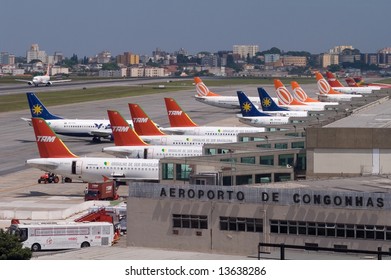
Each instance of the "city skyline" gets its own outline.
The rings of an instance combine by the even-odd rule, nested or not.
[[[325,52],[337,45],[350,45],[365,53],[372,53],[391,45],[390,32],[387,27],[388,12],[391,8],[391,2],[385,0],[365,1],[343,1],[331,0],[324,2],[301,0],[293,2],[286,0],[266,1],[249,0],[244,3],[232,0],[222,1],[213,0],[209,1],[202,0],[192,3],[177,0],[159,1],[155,0],[141,1],[114,0],[108,4],[101,0],[85,3],[72,0],[54,6],[52,1],[46,0],[29,1],[25,0],[15,1],[6,0],[2,4],[2,17],[0,51],[5,51],[23,57],[32,44],[37,44],[50,55],[57,51],[62,52],[67,58],[76,53],[79,57],[92,56],[104,50],[108,50],[114,55],[129,51],[142,55],[151,53],[157,48],[171,53],[182,48],[193,54],[202,51],[232,50],[232,45],[258,45],[260,52],[275,47],[285,51],[307,51],[315,54]]]

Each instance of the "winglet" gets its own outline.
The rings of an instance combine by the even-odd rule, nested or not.
[[[148,144],[143,141],[137,134],[129,124],[122,116],[118,111],[107,110],[111,126],[113,133],[114,142],[116,146],[148,146]]]
[[[302,88],[296,81],[291,81],[291,85],[293,92],[293,94],[294,98],[301,102],[315,102],[319,103],[320,101],[310,98]]]
[[[58,119],[62,119],[63,118],[50,113],[49,111],[44,105],[33,92],[28,92],[26,93],[28,101],[31,114],[31,115],[34,119],[34,117],[42,118],[46,120]]]
[[[317,84],[320,94],[341,94],[340,92],[333,90],[329,83],[325,80],[323,76],[320,72],[316,72],[315,74],[317,82]]]
[[[345,86],[341,83],[340,82],[332,72],[328,71],[326,71],[327,82],[329,83],[331,87],[343,87]]]
[[[258,93],[260,98],[262,110],[266,112],[269,111],[290,111],[285,108],[283,108],[277,105],[264,88],[260,87],[258,89]]]
[[[267,116],[271,116],[258,110],[256,107],[250,100],[245,93],[241,91],[237,91],[237,93],[240,105],[241,112],[243,117]]]
[[[39,153],[41,158],[73,158],[78,157],[72,153],[66,146],[62,141],[54,132],[49,126],[44,119],[40,118],[32,118],[32,123],[34,130],[36,138],[36,142],[38,147]]]
[[[192,121],[190,117],[187,115],[173,98],[164,98],[166,107],[167,113],[171,127],[197,127],[198,125]]]
[[[278,79],[274,79],[274,84],[275,88],[278,98],[280,104],[283,105],[302,105],[306,106],[307,105],[303,103],[298,100],[296,100],[282,82]]]
[[[141,136],[152,135],[165,135],[155,124],[148,116],[139,105],[135,104],[130,104],[129,102],[129,107],[132,118],[134,128],[137,134]]]
[[[206,96],[219,96],[221,95],[211,92],[208,88],[199,77],[194,77],[195,87],[196,85],[197,96],[203,97]]]

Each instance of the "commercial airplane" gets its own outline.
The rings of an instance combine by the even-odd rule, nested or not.
[[[71,79],[63,80],[51,80],[51,78],[49,75],[49,70],[50,66],[49,64],[45,75],[42,75],[34,76],[32,80],[16,79],[14,80],[18,81],[25,82],[29,85],[33,85],[36,87],[38,87],[40,85],[50,86],[56,83],[60,83],[67,82],[71,81]]]
[[[319,103],[311,102],[304,102],[299,100],[293,95],[290,92],[285,86],[279,79],[274,79],[274,85],[278,98],[279,105],[284,108],[300,111],[319,111],[324,110],[324,105]]]
[[[230,135],[223,136],[217,135],[170,135],[166,134],[159,129],[143,110],[141,107],[136,104],[128,104],[132,118],[134,128],[138,135],[145,141],[150,144],[157,145],[201,145],[206,144],[225,143],[236,142],[238,137]]]
[[[236,136],[240,133],[251,133],[262,132],[266,130],[264,128],[247,126],[198,126],[178,104],[173,98],[164,98],[168,116],[170,124],[170,127],[160,128],[163,132],[171,134],[201,135],[216,135],[221,136],[232,135]]]
[[[128,123],[120,114],[118,111],[107,110],[114,138],[114,142],[116,146],[103,148],[102,151],[119,157],[125,157],[149,159],[157,159],[167,157],[175,157],[198,156],[202,155],[202,146],[189,146],[167,145],[152,145],[148,144],[142,140]]]
[[[353,87],[366,87],[371,86],[380,87],[380,89],[389,88],[391,88],[391,84],[376,83],[372,83],[368,84],[364,83],[361,79],[358,83],[354,78],[350,77],[348,77],[344,79],[348,85],[348,86]]]
[[[285,124],[289,123],[289,117],[283,116],[272,116],[264,113],[258,110],[257,108],[251,101],[243,91],[237,91],[238,99],[240,103],[241,109],[241,114],[236,115],[240,122],[253,126],[259,126]]]
[[[318,100],[310,98],[302,88],[296,81],[291,81],[291,85],[293,92],[293,98],[313,108],[317,108],[318,107],[324,109],[326,105],[330,105],[334,106],[340,104],[337,102],[322,102]]]
[[[39,152],[40,158],[26,160],[26,165],[49,172],[52,172],[68,178],[80,180],[84,182],[102,182],[106,179],[124,178],[142,180],[151,180],[155,181],[159,180],[159,159],[130,159],[87,157],[79,157],[72,153],[50,127],[43,118],[32,118],[32,125],[33,125]]]
[[[318,72],[316,72],[316,76],[317,84],[319,91],[317,94],[320,101],[349,101],[353,99],[354,98],[362,97],[362,95],[356,94],[344,94],[340,92],[333,89],[330,85],[324,78],[322,74]]]
[[[240,109],[240,105],[237,96],[224,96],[211,92],[208,88],[199,77],[194,77],[194,80],[196,87],[197,94],[195,95],[195,99],[200,102],[213,106],[222,108],[235,109]],[[260,106],[258,97],[248,97],[255,105]]]
[[[332,72],[326,70],[326,74],[327,80],[330,85],[333,89],[338,91],[342,93],[367,94],[371,93],[375,90],[379,90],[382,89],[378,86],[358,87],[349,87],[345,86],[342,84],[340,82]]]
[[[99,142],[101,138],[108,139],[112,139],[112,132],[109,120],[102,119],[98,120],[88,119],[67,119],[53,114],[49,112],[49,111],[33,92],[28,92],[27,97],[32,117],[37,117],[45,119],[53,130],[58,134],[67,136],[82,137],[92,137],[93,142]],[[27,122],[31,125],[31,118],[21,118]],[[131,125],[132,121],[128,120]]]
[[[298,117],[303,117],[308,116],[308,112],[307,111],[299,110],[290,110],[286,108],[283,108],[277,105],[264,88],[260,87],[259,86],[258,91],[260,97],[262,110],[263,112],[273,116],[277,116]]]

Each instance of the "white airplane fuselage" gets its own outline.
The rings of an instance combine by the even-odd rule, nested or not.
[[[145,135],[139,137],[146,142],[152,145],[182,145],[191,146],[207,144],[224,143],[229,143],[238,141],[236,136],[215,136],[203,135],[205,136],[199,135],[151,135],[153,136]]]
[[[48,86],[53,84],[50,81],[50,76],[36,76],[34,77],[33,77],[32,81],[32,85],[38,86],[39,85],[44,85]]]
[[[108,158],[83,158],[39,158],[27,160],[26,164],[32,167],[40,169],[48,172],[52,172],[60,175],[85,182],[100,182],[104,181],[104,176],[110,178],[116,177],[120,178],[123,177],[144,180],[159,180],[159,161],[156,159],[130,159]]]
[[[202,146],[178,146],[156,145],[152,145],[148,146],[120,146],[106,147],[102,149],[103,152],[119,157],[137,158],[144,159],[158,159],[168,157],[183,157],[198,156],[202,155]]]
[[[262,111],[265,113],[270,115],[274,117],[304,117],[308,116],[308,111],[306,110],[300,110],[296,109],[294,110],[290,109],[287,111]],[[306,106],[302,106],[300,107],[304,107]],[[299,107],[301,106],[296,106]]]
[[[111,138],[112,132],[109,120],[105,120],[75,119],[54,119],[52,120],[47,120],[48,125],[52,128],[54,132],[61,135],[79,137],[96,137]],[[24,119],[22,119],[28,121],[31,126],[31,119]],[[132,124],[132,120],[127,120],[128,123]]]
[[[233,109],[240,109],[240,105],[237,96],[195,96],[195,99],[200,102],[213,106],[222,108]],[[253,103],[254,104],[258,106],[260,105],[260,101],[259,97],[249,97],[249,98]]]
[[[346,101],[350,101],[354,98],[362,97],[362,95],[354,94],[342,94],[344,93],[338,94],[324,94],[316,93],[318,97],[318,100],[322,102],[337,101],[335,102]]]
[[[335,90],[342,93],[347,94],[369,94],[373,92],[375,90],[380,90],[381,88],[382,87],[373,86],[370,86],[366,87],[331,87]]]
[[[276,125],[287,124],[289,121],[289,117],[268,116],[254,117],[245,117],[240,114],[236,115],[240,122],[251,126],[260,127],[267,125]]]
[[[170,127],[160,128],[163,132],[171,134],[197,135],[223,136],[235,136],[241,133],[252,133],[263,132],[265,129],[260,128],[240,126],[234,127],[227,127],[221,126],[223,127],[213,126],[195,126],[193,127]]]

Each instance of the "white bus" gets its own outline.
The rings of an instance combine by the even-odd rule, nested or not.
[[[10,234],[17,235],[24,246],[29,248],[33,251],[60,249],[81,248],[93,246],[111,246],[114,239],[114,227],[112,223],[106,222],[54,222],[50,223],[12,223],[8,230]]]

